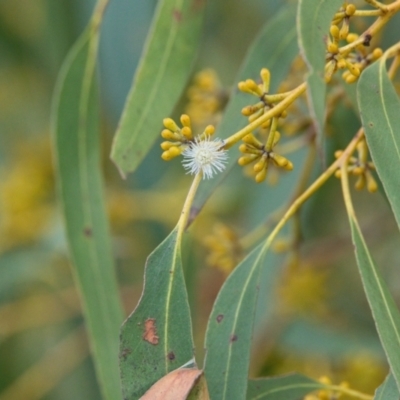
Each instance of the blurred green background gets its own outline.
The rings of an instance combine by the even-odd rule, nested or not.
[[[50,142],[50,112],[53,87],[64,57],[87,23],[94,5],[93,0],[0,0],[0,368],[0,400],[41,399],[100,399],[100,394],[94,372],[80,308],[79,296],[74,287],[60,212],[57,208]],[[294,268],[286,254],[276,254],[267,291],[260,296],[251,376],[274,375],[296,370],[317,378],[326,373],[335,383],[347,380],[351,387],[370,393],[380,384],[388,369],[363,292],[353,256],[349,232],[338,181],[332,180],[304,208],[301,218],[302,241],[300,260]],[[183,174],[179,162],[162,163],[158,142],[138,170],[124,182],[108,157],[112,140],[141,52],[155,6],[156,0],[111,0],[103,24],[100,52],[99,75],[102,99],[102,119],[103,166],[114,253],[122,296],[127,314],[134,308],[141,292],[143,270],[146,258],[175,225],[191,179]],[[211,306],[226,273],[222,268],[211,268],[206,264],[204,238],[212,232],[216,223],[223,223],[238,236],[244,235],[266,218],[262,210],[277,187],[255,184],[237,167],[213,196],[194,225],[184,253],[199,361],[203,356],[203,335]],[[234,78],[248,47],[261,27],[284,2],[255,0],[217,0],[208,3],[203,38],[195,71],[205,68],[214,68],[227,91],[235,84]],[[387,204],[380,194],[372,195],[364,193],[355,193],[355,204],[373,254],[397,300],[400,295],[400,276],[396,271],[400,257],[398,232]],[[360,124],[348,105],[337,108],[328,122],[329,138],[327,142],[328,157],[345,144]],[[384,41],[389,44],[400,25],[398,20],[392,23]],[[291,188],[283,176],[276,185],[290,196]],[[181,113],[188,99],[184,95],[175,113]],[[304,155],[294,155],[300,164]]]

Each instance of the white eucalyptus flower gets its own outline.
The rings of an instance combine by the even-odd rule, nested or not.
[[[227,151],[222,149],[224,142],[219,139],[211,140],[208,135],[204,140],[197,138],[188,147],[183,153],[183,159],[182,163],[185,169],[191,174],[197,174],[202,171],[203,175],[203,179],[207,178],[212,178],[214,173],[223,171],[228,158]]]

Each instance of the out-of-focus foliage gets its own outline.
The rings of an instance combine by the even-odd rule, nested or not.
[[[39,399],[53,400],[101,398],[81,308],[81,297],[75,289],[60,209],[55,200],[53,162],[50,150],[50,102],[57,74],[67,53],[88,22],[95,2],[72,0],[1,0],[0,5],[0,362],[0,400]],[[287,231],[280,238],[281,246],[272,246],[270,255],[274,261],[268,276],[261,275],[261,290],[255,309],[255,331],[250,363],[251,378],[298,372],[316,380],[326,374],[335,385],[346,381],[349,387],[372,395],[389,370],[362,287],[354,260],[349,228],[338,181],[331,179],[307,204],[291,227],[299,232],[295,255],[285,252]],[[150,24],[157,1],[112,0],[108,6],[101,33],[99,68],[101,103],[102,172],[104,176],[107,213],[111,226],[111,240],[120,292],[127,315],[133,310],[141,294],[145,259],[168,234],[177,222],[191,179],[184,174],[178,162],[166,164],[160,159],[159,142],[155,145],[134,174],[123,181],[109,158],[112,140]],[[291,200],[287,188],[295,189],[291,177],[275,170],[275,185],[263,184],[257,186],[236,166],[214,193],[191,228],[192,240],[183,247],[183,263],[193,321],[197,363],[201,366],[206,325],[216,296],[233,265],[237,264],[278,220],[271,214],[278,198]],[[295,1],[219,1],[207,2],[202,37],[191,79],[174,112],[175,117],[201,103],[204,107],[199,113],[214,122],[220,119],[245,55],[264,24],[273,20],[279,8]],[[379,193],[373,195],[361,192],[353,197],[361,227],[375,260],[396,301],[400,299],[400,276],[397,270],[400,255],[398,231],[387,202]],[[360,125],[349,98],[341,91],[335,92],[328,87],[328,97],[334,98],[326,116],[326,161],[330,162],[334,151],[345,146]],[[382,35],[382,48],[393,43],[393,37],[399,37],[399,19],[397,15]],[[288,135],[309,129],[309,120],[302,120],[300,125],[295,120],[281,129],[283,146]],[[226,227],[224,239],[230,243],[219,246],[205,239],[222,224]],[[297,168],[301,168],[306,155],[301,149],[291,158]],[[293,106],[293,112],[301,114],[306,108],[305,101]],[[261,236],[245,236],[261,223]],[[291,79],[297,82],[304,77],[291,73]],[[234,248],[234,259],[225,259]],[[282,82],[273,82],[274,90]],[[269,54],[262,54],[268,64]],[[210,90],[199,91],[202,85]]]

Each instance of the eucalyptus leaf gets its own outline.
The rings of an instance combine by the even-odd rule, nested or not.
[[[194,355],[190,312],[181,259],[181,245],[177,227],[170,234],[149,256],[146,264],[144,289],[138,306],[124,323],[121,332],[120,363],[122,387],[124,399],[137,399],[141,396],[156,382],[170,372],[193,360]]]
[[[388,199],[395,216],[398,225],[400,228],[400,171],[399,167],[400,163],[400,100],[386,72],[385,58],[369,66],[361,75],[357,88],[358,103],[364,130],[370,152],[379,177],[382,183]]]
[[[380,275],[379,271],[374,264],[356,219],[354,215],[349,214],[350,223],[353,241],[354,242],[357,261],[364,288],[372,313],[380,339],[393,374],[397,382],[398,387],[400,387],[400,313],[386,284]]]
[[[201,1],[181,0],[159,0],[158,4],[142,57],[135,76],[115,137],[111,153],[111,157],[119,169],[122,176],[134,171],[146,155],[160,132],[163,119],[171,114],[183,90],[191,72],[191,68],[195,59],[200,38],[205,2]]]
[[[246,399],[249,400],[297,400],[304,397],[304,396],[313,391],[324,388],[323,384],[305,376],[298,374],[290,374],[290,375],[278,377],[264,378],[249,381]]]
[[[206,354],[204,369],[210,393],[210,397],[214,400],[228,400],[242,399],[246,397],[250,353],[256,304],[259,286],[260,272],[265,263],[265,257],[271,244],[267,242],[256,247],[234,270],[224,283],[218,295],[213,307],[208,323],[205,342]]]
[[[400,392],[396,384],[396,382],[392,374],[390,373],[382,384],[376,391],[375,393],[374,400],[399,400],[400,396]]]
[[[307,92],[310,111],[313,118],[317,133],[318,140],[321,145],[324,133],[325,117],[325,107],[326,85],[324,78],[326,43],[329,31],[334,14],[339,9],[343,2],[342,0],[299,0],[297,18],[297,25],[299,45],[303,57],[309,68],[309,74],[307,78]]]
[[[270,93],[274,92],[288,73],[295,56],[299,53],[296,41],[295,16],[295,7],[289,3],[284,9],[266,23],[250,48],[239,73],[235,80],[236,83],[249,78],[259,80],[260,70],[264,67],[269,69],[271,73],[271,82]],[[254,100],[251,96],[234,89],[221,121],[217,127],[215,137],[226,138],[247,125],[247,120],[239,111]],[[207,200],[225,177],[229,174],[239,158],[239,151],[236,147],[229,150],[229,163],[223,173],[218,174],[216,178],[204,182],[199,189],[195,198],[191,214],[193,219],[198,214]]]
[[[118,368],[118,331],[123,318],[123,312],[120,304],[103,197],[102,179],[100,169],[99,130],[99,107],[95,68],[99,31],[90,26],[81,36],[68,55],[61,70],[54,96],[53,119],[53,137],[57,171],[57,177],[62,208],[65,219],[66,229],[76,279],[83,303],[83,307],[92,347],[95,366],[105,399],[115,400],[121,398]]]

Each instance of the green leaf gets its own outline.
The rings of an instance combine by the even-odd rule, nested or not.
[[[95,67],[99,32],[94,25],[85,31],[71,50],[61,70],[55,93],[53,113],[54,118],[53,135],[59,190],[76,280],[81,296],[93,352],[94,360],[100,384],[102,386],[104,398],[112,400],[121,398],[118,368],[118,336],[120,325],[123,319],[123,313],[119,300],[118,290],[112,256],[107,220],[105,214],[100,166],[99,135],[99,109]],[[98,5],[107,4],[103,2]]]
[[[355,247],[357,262],[362,280],[367,299],[369,303],[379,336],[393,374],[400,388],[400,313],[386,284],[383,280],[374,264],[363,237],[357,221],[354,215],[349,214],[349,218],[353,240]]]
[[[321,144],[324,136],[325,114],[325,106],[326,84],[324,78],[325,59],[326,49],[325,44],[329,31],[334,13],[339,9],[343,2],[342,0],[299,0],[297,18],[297,25],[299,45],[301,51],[304,59],[308,66],[310,72],[307,79],[307,92],[309,105],[312,118],[313,118],[319,142]]]
[[[224,283],[218,295],[213,307],[208,323],[205,342],[206,356],[204,368],[211,398],[215,400],[226,399],[232,400],[245,398],[247,388],[248,372],[255,311],[257,300],[260,272],[265,263],[265,257],[271,242],[257,246],[235,269]]]
[[[377,389],[375,393],[374,400],[399,400],[400,396],[400,392],[396,384],[396,382],[392,374],[389,374],[384,381],[381,386]]]
[[[295,7],[289,4],[285,8],[269,21],[267,22],[249,50],[245,60],[238,75],[235,80],[236,83],[249,78],[259,80],[260,70],[264,67],[268,68],[271,73],[271,92],[276,91],[279,85],[289,72],[292,63],[295,57],[298,53],[298,49],[296,41],[295,18]],[[221,121],[217,127],[215,137],[225,138],[247,125],[247,120],[240,112],[242,108],[252,102],[251,96],[240,92],[236,89],[234,89]],[[229,163],[223,173],[218,174],[216,178],[203,182],[197,193],[192,209],[191,215],[194,217],[198,214],[209,197],[236,164],[239,157],[239,153],[237,146],[229,150]]]
[[[142,395],[157,381],[170,372],[193,360],[193,344],[190,312],[181,261],[181,245],[177,227],[154,251],[147,259],[145,274],[145,284],[142,296],[137,307],[124,324],[121,333],[120,362],[122,386],[124,399],[137,399]]]
[[[249,400],[296,400],[301,398],[311,392],[318,389],[321,389],[325,386],[319,382],[299,374],[289,374],[291,375],[269,378],[263,378],[249,381],[246,399]]]
[[[184,88],[197,52],[201,31],[205,2],[188,0],[159,0],[156,11],[141,60],[135,75],[133,85],[131,89],[117,130],[112,149],[111,158],[116,164],[123,176],[134,171],[146,155],[156,138],[160,133],[163,119],[171,114]]]
[[[361,74],[357,88],[358,103],[362,121],[370,152],[378,174],[383,186],[399,227],[400,227],[400,171],[399,167],[400,163],[400,101],[392,84],[387,74],[385,64],[385,58],[369,67]]]

